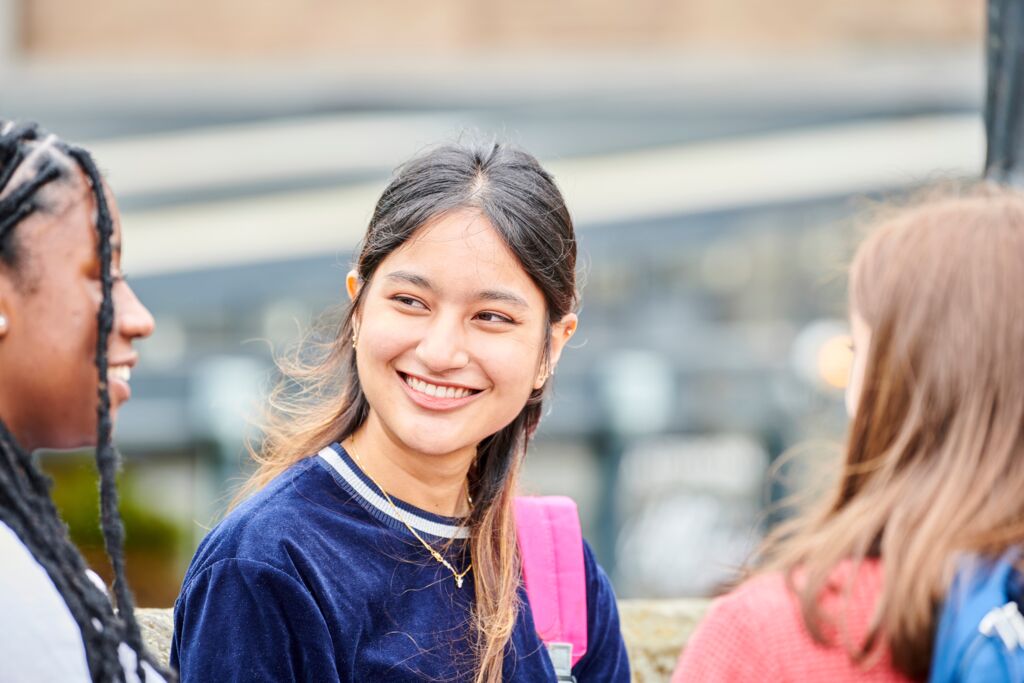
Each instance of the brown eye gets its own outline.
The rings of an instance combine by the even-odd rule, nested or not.
[[[407,307],[425,310],[427,305],[415,298],[403,295],[396,295],[391,299]]]
[[[515,322],[515,321],[508,317],[498,313],[487,311],[479,313],[476,317],[486,322],[494,322],[511,324]]]

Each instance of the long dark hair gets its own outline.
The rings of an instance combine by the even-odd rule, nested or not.
[[[484,146],[456,144],[438,147],[404,164],[395,173],[376,205],[355,266],[364,285],[318,356],[311,360],[307,349],[281,366],[285,377],[272,394],[261,443],[250,451],[260,466],[238,498],[259,489],[298,460],[354,433],[366,419],[370,408],[360,384],[352,344],[353,318],[380,263],[431,220],[456,209],[474,208],[487,218],[545,297],[547,312],[545,354],[550,350],[551,325],[576,308],[576,243],[572,220],[554,180],[532,155],[510,146],[496,143]],[[474,506],[469,521],[470,545],[476,585],[475,627],[477,651],[477,681],[500,681],[504,652],[517,618],[520,574],[512,507],[519,469],[528,441],[540,421],[545,388],[535,390],[515,420],[480,443],[468,483]]]
[[[113,223],[100,174],[88,152],[42,133],[35,124],[16,124],[0,121],[0,193],[8,193],[0,202],[0,258],[9,268],[16,268],[21,258],[13,235],[20,222],[37,211],[48,210],[37,194],[50,183],[69,178],[77,165],[88,179],[95,199],[102,300],[97,315],[98,330],[95,361],[98,377],[97,439],[95,456],[100,479],[101,526],[114,574],[113,590],[117,605],[116,615],[106,595],[87,576],[85,562],[71,541],[49,493],[51,483],[32,456],[21,447],[6,426],[0,420],[0,520],[10,527],[48,574],[81,630],[90,676],[95,682],[124,681],[126,677],[117,652],[123,641],[138,653],[137,675],[144,681],[143,660],[170,679],[171,675],[146,652],[135,617],[132,595],[126,581],[123,549],[124,529],[119,513],[115,477],[121,458],[111,443],[110,399],[106,380],[108,367],[107,348],[114,322],[111,267]],[[30,156],[34,165],[31,176],[7,192],[16,171]]]

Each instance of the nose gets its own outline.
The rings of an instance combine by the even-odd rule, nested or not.
[[[122,282],[120,295],[116,300],[115,307],[117,331],[121,336],[130,340],[146,338],[153,333],[155,326],[155,320],[149,311],[126,282]]]
[[[469,355],[466,345],[465,332],[460,320],[453,317],[449,318],[438,316],[430,323],[416,348],[416,357],[429,370],[436,373],[441,373],[465,367],[469,362]]]

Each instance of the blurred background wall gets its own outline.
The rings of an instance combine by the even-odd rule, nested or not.
[[[537,154],[557,177],[577,222],[584,282],[580,332],[559,367],[552,404],[528,459],[525,489],[576,496],[587,532],[623,597],[702,595],[721,584],[779,515],[778,501],[809,486],[813,472],[834,462],[846,426],[842,398],[847,362],[844,267],[858,238],[862,209],[936,181],[976,177],[982,165],[982,0],[810,0],[458,1],[413,2],[70,0],[0,0],[0,118],[34,119],[95,151],[124,211],[126,272],[159,323],[132,378],[134,398],[123,412],[116,439],[127,460],[122,482],[131,578],[142,606],[169,606],[192,551],[222,511],[248,466],[242,443],[273,373],[272,356],[294,344],[321,313],[343,303],[343,279],[377,196],[395,165],[433,143],[471,136],[512,141]],[[91,459],[83,453],[46,454],[58,501],[77,541],[102,572]]]
[[[772,50],[826,50],[914,44],[944,46],[976,39],[982,22],[981,0],[859,0],[778,0],[770,3],[747,0],[564,0],[556,3],[539,0],[435,0],[429,3],[395,0],[368,3],[355,0],[209,0],[202,3],[153,0],[106,0],[76,4],[65,0],[21,0],[21,44],[31,56],[60,58],[111,57],[209,58],[325,56],[363,56],[371,58],[426,55],[466,55],[527,50],[565,51],[670,50],[706,48],[745,52]]]

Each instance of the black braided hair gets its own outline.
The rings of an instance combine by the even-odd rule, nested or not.
[[[10,527],[48,574],[81,630],[90,676],[95,683],[124,682],[126,677],[118,653],[121,642],[127,643],[138,655],[136,674],[145,681],[144,660],[169,680],[176,678],[145,650],[135,615],[133,598],[126,581],[123,547],[124,529],[119,513],[116,475],[121,459],[111,443],[110,401],[107,380],[107,346],[114,322],[111,267],[113,223],[100,174],[88,152],[51,137],[47,139],[53,149],[76,162],[90,182],[96,202],[102,300],[97,316],[98,330],[95,360],[99,380],[96,460],[100,481],[101,526],[114,573],[113,591],[118,609],[116,615],[108,598],[87,575],[85,562],[70,540],[50,495],[51,480],[41,471],[36,460],[22,448],[0,419],[0,520]],[[68,166],[54,153],[44,150],[33,176],[13,189],[0,203],[0,259],[13,266],[16,259],[13,236],[15,226],[41,207],[36,195],[48,183],[67,176]],[[4,192],[14,173],[44,136],[35,124],[16,125],[0,121],[0,192]]]

